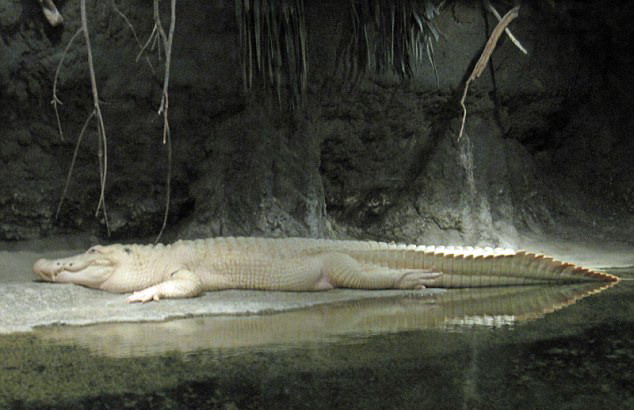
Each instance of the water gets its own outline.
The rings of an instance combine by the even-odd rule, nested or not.
[[[597,287],[506,288],[500,289],[453,291],[425,298],[385,298],[375,301],[361,301],[260,316],[194,318],[153,324],[115,324],[83,327],[63,326],[39,329],[32,334],[0,336],[0,408],[43,408],[104,409],[137,408],[175,409],[204,408],[242,409],[271,408],[538,409],[634,409],[634,281],[628,280],[588,297]],[[634,268],[615,272],[628,279],[634,277]]]

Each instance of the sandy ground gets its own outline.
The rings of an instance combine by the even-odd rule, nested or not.
[[[74,250],[44,251],[76,244],[83,241],[50,241],[17,246],[13,245],[12,249],[0,251],[0,334],[29,331],[38,326],[61,324],[79,325],[109,322],[150,321],[210,314],[242,314],[283,311],[323,304],[402,295],[403,291],[371,291],[337,290],[325,292],[307,292],[303,293],[283,292],[237,291],[208,292],[199,298],[181,300],[165,300],[143,304],[126,304],[126,295],[109,293],[68,284],[54,284],[35,281],[31,268],[32,262],[41,257],[61,257],[83,252],[84,248],[73,246]],[[622,244],[603,244],[599,245],[545,242],[528,237],[522,248],[546,253],[557,258],[592,267],[617,267],[634,266],[634,247]],[[421,294],[439,292],[439,290],[426,290],[415,292]]]

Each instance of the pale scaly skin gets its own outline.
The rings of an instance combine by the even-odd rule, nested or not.
[[[252,289],[294,291],[317,291],[336,288],[377,289],[421,289],[427,287],[472,287],[532,284],[559,282],[564,283],[595,280],[618,281],[618,277],[532,253],[502,249],[459,247],[436,247],[392,244],[367,241],[343,241],[295,238],[277,239],[254,238],[214,238],[205,240],[179,241],[171,245],[126,245],[94,246],[81,255],[56,260],[40,259],[33,264],[33,271],[44,281],[72,283],[113,292],[135,292],[128,298],[128,302],[143,302],[165,298],[184,298],[197,296],[204,291],[226,289]]]

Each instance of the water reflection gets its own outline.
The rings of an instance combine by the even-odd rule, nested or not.
[[[210,316],[151,323],[116,323],[76,327],[54,327],[38,329],[35,333],[41,338],[58,343],[78,345],[86,348],[95,354],[117,358],[139,356],[158,355],[171,351],[189,352],[205,349],[222,349],[280,347],[311,343],[340,342],[347,338],[420,330],[433,328],[451,331],[461,331],[474,327],[509,327],[525,321],[536,319],[572,304],[584,297],[600,292],[612,286],[612,283],[588,283],[562,286],[533,286],[454,290],[425,297],[396,297],[372,299],[327,305],[275,314],[244,316]]]

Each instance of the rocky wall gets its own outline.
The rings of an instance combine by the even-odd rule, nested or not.
[[[448,2],[436,22],[442,34],[435,48],[439,87],[430,67],[424,67],[410,80],[366,75],[357,85],[336,74],[337,52],[346,22],[347,2],[306,2],[310,57],[309,98],[303,110],[293,113],[279,108],[273,98],[258,90],[248,95],[243,94],[233,2],[179,0],[170,87],[170,127],[172,136],[171,199],[166,240],[217,235],[317,236],[357,237],[420,242],[513,244],[524,232],[574,237],[582,232],[603,239],[630,239],[634,218],[634,167],[632,163],[630,70],[624,68],[632,60],[624,24],[632,6],[618,10],[591,2],[536,2],[524,5],[511,28],[530,53],[524,56],[506,38],[501,41],[485,74],[474,83],[469,94],[466,137],[458,141],[461,84],[475,62],[496,19],[472,2]],[[108,237],[102,213],[95,217],[100,188],[96,127],[90,126],[81,144],[64,204],[55,216],[79,134],[92,107],[86,56],[81,37],[69,48],[57,83],[63,139],[59,134],[51,101],[55,71],[67,44],[79,26],[79,6],[73,2],[57,2],[66,22],[62,28],[49,28],[35,1],[3,2],[0,11],[0,240],[17,240],[64,234],[88,233],[104,240],[149,239],[159,232],[165,208],[167,149],[162,143],[162,121],[158,114],[164,58],[155,48],[136,58],[152,29],[152,10],[148,2],[130,1],[118,6],[134,27],[139,42],[111,2],[88,1],[90,33],[108,140],[106,200],[110,232]],[[162,15],[167,24],[167,3]]]

